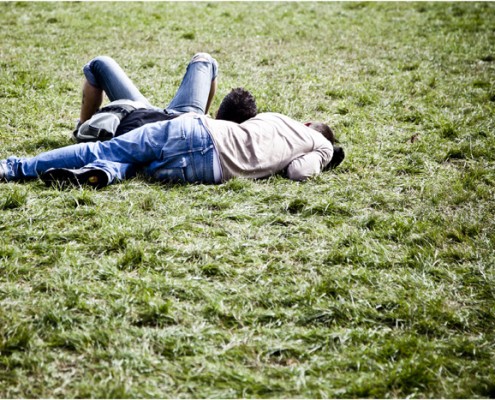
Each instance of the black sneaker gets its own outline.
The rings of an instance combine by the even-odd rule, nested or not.
[[[93,168],[68,169],[66,168],[53,168],[48,170],[39,177],[47,186],[54,185],[58,185],[62,187],[69,185],[78,186],[87,185],[98,189],[107,186],[109,183],[109,177],[105,171],[101,169],[93,167]]]

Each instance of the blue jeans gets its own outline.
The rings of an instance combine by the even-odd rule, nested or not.
[[[189,63],[181,84],[174,97],[165,110],[171,113],[178,113],[195,112],[204,115],[212,81],[217,77],[218,71],[218,65],[216,60],[207,53],[196,53]],[[111,101],[125,99],[139,101],[145,104],[150,108],[159,109],[165,108],[153,106],[134,84],[115,60],[106,56],[100,56],[93,59],[83,67],[84,74],[88,82],[93,86],[102,89]]]
[[[32,158],[9,157],[6,161],[6,177],[8,181],[23,179],[35,178],[51,168],[70,168],[97,167],[104,170],[109,176],[111,182],[128,178],[135,175],[137,167],[142,167],[146,175],[163,182],[192,183],[220,183],[221,176],[215,176],[214,165],[218,160],[212,139],[200,119],[191,114],[168,121],[162,121],[142,126],[112,140],[101,142],[81,143],[42,153]]]

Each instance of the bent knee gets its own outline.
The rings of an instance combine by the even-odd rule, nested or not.
[[[190,63],[199,62],[205,62],[216,63],[215,59],[208,53],[203,52],[199,52],[194,55],[191,60]]]
[[[117,62],[112,58],[108,56],[98,56],[94,58],[84,65],[83,72],[87,80],[91,85],[95,87],[99,87],[99,77],[105,73],[110,70],[115,70],[118,66]]]
[[[111,64],[115,64],[116,62],[112,57],[103,55],[102,56],[98,56],[89,61],[90,62],[87,64],[92,66],[96,64],[102,64],[106,65]]]
[[[208,53],[203,52],[199,52],[194,55],[191,60],[189,64],[190,65],[194,63],[201,62],[207,63],[211,65],[211,69],[212,79],[215,79],[218,73],[218,64],[216,60]]]

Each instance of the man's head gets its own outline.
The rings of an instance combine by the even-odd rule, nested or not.
[[[333,146],[333,154],[332,158],[330,162],[326,167],[325,170],[337,168],[336,167],[341,164],[345,157],[345,153],[342,147],[334,145]]]
[[[333,144],[338,143],[338,141],[336,138],[334,133],[331,128],[327,125],[323,123],[319,122],[310,122],[305,124],[307,126],[319,132],[328,140]]]
[[[307,126],[319,132],[328,140],[332,143],[333,147],[333,155],[331,160],[329,164],[325,168],[325,170],[336,168],[337,166],[341,164],[345,157],[345,153],[342,147],[334,144],[340,142],[336,138],[334,133],[331,128],[327,125],[323,123],[317,122],[309,122],[311,123],[306,123],[306,127]]]
[[[236,88],[231,90],[231,92],[225,96],[221,103],[216,116],[216,119],[226,120],[238,123],[241,123],[257,115],[257,108],[254,96],[248,91],[242,88]]]

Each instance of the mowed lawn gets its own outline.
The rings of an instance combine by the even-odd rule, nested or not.
[[[177,89],[189,59],[198,51],[210,52],[220,64],[219,87],[212,109],[216,110],[223,96],[233,87],[243,86],[255,94],[260,111],[280,112],[302,121],[321,120],[333,126],[348,156],[340,167],[301,184],[277,177],[258,181],[237,179],[221,185],[161,185],[140,177],[101,190],[48,188],[40,181],[0,184],[0,398],[406,398],[495,398],[495,3],[225,2],[9,2],[0,4],[0,157],[27,156],[72,143],[69,137],[78,117],[83,64],[101,53],[115,58],[153,104],[165,106]]]

